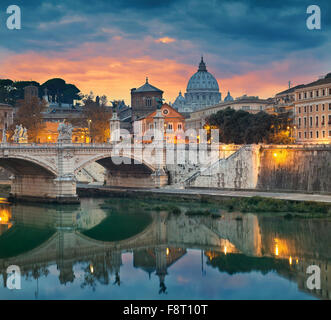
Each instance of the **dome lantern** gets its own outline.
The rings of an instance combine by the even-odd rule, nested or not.
[[[207,72],[207,70],[205,62],[203,60],[203,55],[201,58],[201,61],[199,65],[198,72],[200,71],[204,71]]]

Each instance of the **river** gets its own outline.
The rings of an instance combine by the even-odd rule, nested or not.
[[[280,215],[227,212],[216,206],[195,202],[182,202],[174,203],[123,198],[83,198],[80,205],[63,205],[11,204],[2,199],[0,205],[0,299],[223,299],[331,299],[331,219],[306,219],[300,218],[286,219]],[[10,290],[7,286],[8,279],[7,268],[10,264],[18,266],[20,271],[20,289]],[[319,266],[321,289],[309,289],[307,268],[311,265]]]

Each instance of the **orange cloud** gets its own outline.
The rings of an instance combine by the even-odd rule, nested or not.
[[[78,49],[60,53],[48,52],[43,53],[31,52],[7,55],[0,60],[0,78],[9,78],[15,80],[34,80],[42,83],[50,78],[59,77],[63,78],[66,82],[75,84],[84,94],[93,91],[95,95],[107,95],[108,99],[123,99],[130,105],[130,89],[139,87],[144,84],[147,75],[151,84],[163,90],[166,101],[174,101],[180,91],[185,92],[187,83],[190,77],[196,70],[196,66],[180,63],[172,59],[156,59],[131,48],[130,55],[116,54],[107,47],[100,47],[90,44],[84,44]],[[286,89],[288,81],[273,75],[288,67],[285,65],[275,65],[267,70],[261,70],[227,78],[218,79],[223,99],[229,89],[232,96],[236,97],[244,94],[251,95],[257,95],[263,98],[269,97],[282,90]],[[209,71],[213,73],[212,67]]]
[[[176,39],[168,37],[161,37],[163,38],[156,39],[155,42],[160,43],[166,43],[164,44],[168,43],[171,43],[176,41]]]

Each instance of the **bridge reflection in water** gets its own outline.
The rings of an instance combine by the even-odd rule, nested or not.
[[[50,266],[55,265],[59,273],[59,282],[63,285],[73,283],[78,276],[74,269],[77,263],[84,263],[81,287],[96,287],[98,283],[106,285],[113,284],[120,286],[123,280],[129,281],[121,278],[122,258],[126,253],[133,253],[133,266],[147,272],[149,276],[156,274],[159,279],[158,294],[167,293],[167,279],[168,269],[180,261],[190,249],[201,250],[201,267],[208,266],[230,275],[257,271],[263,274],[273,271],[283,278],[296,282],[300,290],[318,298],[331,299],[330,233],[331,221],[300,219],[287,220],[279,217],[271,217],[248,214],[222,212],[222,216],[218,218],[207,216],[190,216],[183,213],[175,214],[160,210],[159,212],[141,210],[136,206],[132,213],[128,210],[123,214],[116,212],[116,205],[112,210],[102,209],[103,200],[86,199],[79,205],[52,206],[50,205],[36,206],[17,204],[10,206],[4,202],[0,206],[0,272],[5,287],[7,277],[6,270],[9,265],[19,265],[24,277],[34,279],[47,277]],[[306,268],[313,264],[321,267],[321,290],[310,291],[306,286],[307,275]]]

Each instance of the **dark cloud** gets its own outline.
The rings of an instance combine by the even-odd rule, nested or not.
[[[322,13],[322,31],[309,31],[306,27],[306,7],[311,4],[310,0],[275,1],[269,0],[211,1],[197,0],[156,1],[150,0],[95,0],[70,0],[66,1],[46,0],[15,1],[22,8],[22,30],[10,31],[5,28],[6,6],[12,3],[6,0],[0,5],[1,15],[0,36],[1,40],[0,47],[17,52],[22,52],[30,50],[47,51],[55,50],[59,51],[77,47],[83,43],[94,42],[107,43],[112,37],[119,35],[128,39],[143,39],[148,36],[155,38],[166,36],[172,37],[179,41],[187,41],[191,42],[195,52],[187,52],[176,44],[163,51],[156,45],[146,48],[146,52],[159,58],[173,57],[182,62],[196,64],[197,55],[202,54],[221,57],[217,62],[217,67],[230,73],[238,73],[267,64],[279,59],[283,59],[290,54],[305,55],[310,50],[317,56],[320,52],[324,59],[329,59],[325,54],[325,46],[330,42],[331,26],[331,6],[329,0],[313,1],[320,6]]]

